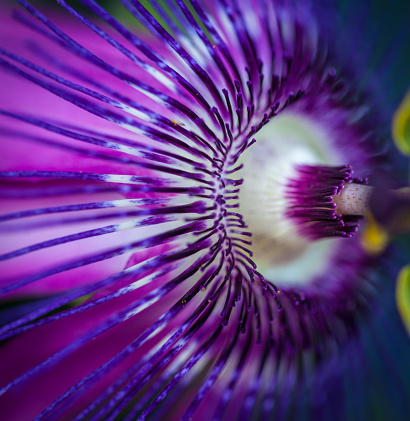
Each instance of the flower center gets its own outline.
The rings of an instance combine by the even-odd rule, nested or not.
[[[252,235],[252,247],[253,259],[262,275],[279,286],[300,286],[308,284],[327,270],[333,255],[339,251],[341,237],[351,237],[358,225],[359,216],[339,214],[335,200],[345,186],[354,181],[351,167],[342,163],[343,157],[325,129],[305,116],[288,112],[277,116],[258,133],[257,142],[245,152],[241,158],[243,166],[240,176],[244,179],[239,196],[239,209]]]

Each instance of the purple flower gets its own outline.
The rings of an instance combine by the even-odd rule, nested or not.
[[[359,2],[348,10],[339,10],[332,2],[277,0],[199,0],[152,1],[148,7],[135,0],[110,2],[112,13],[93,0],[82,0],[82,13],[62,0],[58,11],[19,0],[14,9],[3,7],[0,27],[1,227],[0,274],[2,362],[0,410],[6,420],[265,419],[288,420],[406,419],[410,386],[409,342],[394,308],[393,282],[410,249],[406,237],[377,257],[368,253],[362,243],[363,215],[372,184],[381,179],[388,188],[405,184],[405,160],[393,151],[389,136],[391,115],[408,81],[399,74],[407,53],[399,45],[406,38],[409,21]],[[394,16],[397,36],[381,47],[377,22]]]

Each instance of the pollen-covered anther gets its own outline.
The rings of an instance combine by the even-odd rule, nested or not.
[[[285,215],[297,225],[299,233],[310,240],[336,236],[345,237],[351,237],[358,228],[358,224],[361,217],[363,207],[360,202],[366,203],[366,198],[362,191],[356,193],[356,190],[370,187],[360,185],[364,180],[353,179],[352,175],[353,171],[349,165],[333,167],[323,166],[298,165],[296,168],[297,174],[288,181],[285,190],[285,196],[287,200]],[[345,198],[339,201],[341,205],[337,204],[339,196]],[[347,196],[341,194],[345,191],[349,192]],[[352,196],[356,200],[349,200]]]

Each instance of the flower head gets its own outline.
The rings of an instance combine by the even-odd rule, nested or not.
[[[368,12],[365,1],[360,3],[350,21],[334,5],[318,1],[265,0],[217,1],[180,0],[149,3],[121,0],[112,14],[95,0],[80,0],[87,10],[81,11],[61,0],[58,14],[20,0],[18,9],[3,11],[3,30],[11,40],[0,45],[2,83],[0,115],[1,128],[2,236],[0,295],[8,307],[1,313],[5,320],[0,330],[2,361],[9,361],[2,377],[0,404],[8,419],[266,419],[350,419],[374,409],[375,389],[363,390],[375,376],[386,374],[378,358],[390,364],[383,391],[398,420],[406,406],[408,364],[401,361],[408,343],[395,314],[388,322],[385,313],[391,311],[391,288],[379,279],[393,279],[408,248],[391,245],[382,260],[368,254],[361,244],[360,227],[372,188],[365,185],[383,177],[389,188],[403,185],[404,160],[387,146],[386,133],[398,96],[383,97],[387,92],[379,84],[388,73],[383,66],[366,81],[368,64],[359,50],[346,57],[346,49],[355,44],[359,18]],[[397,347],[397,363],[389,358],[387,342]]]

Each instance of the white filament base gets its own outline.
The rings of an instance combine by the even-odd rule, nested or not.
[[[258,265],[258,270],[268,281],[272,281],[278,286],[301,286],[311,283],[313,279],[325,271],[341,240],[337,238],[312,242],[299,234],[297,225],[285,215],[287,201],[284,195],[285,184],[296,174],[295,165],[322,165],[337,166],[345,163],[329,140],[330,135],[325,130],[302,115],[285,112],[277,116],[256,135],[256,143],[242,154],[241,161],[243,168],[238,174],[244,181],[239,192],[239,209],[251,234],[253,261]]]
[[[345,184],[340,194],[333,196],[333,200],[337,206],[337,212],[343,215],[364,215],[368,213],[368,203],[373,190],[373,187],[365,185],[356,184],[352,183],[345,183]]]

